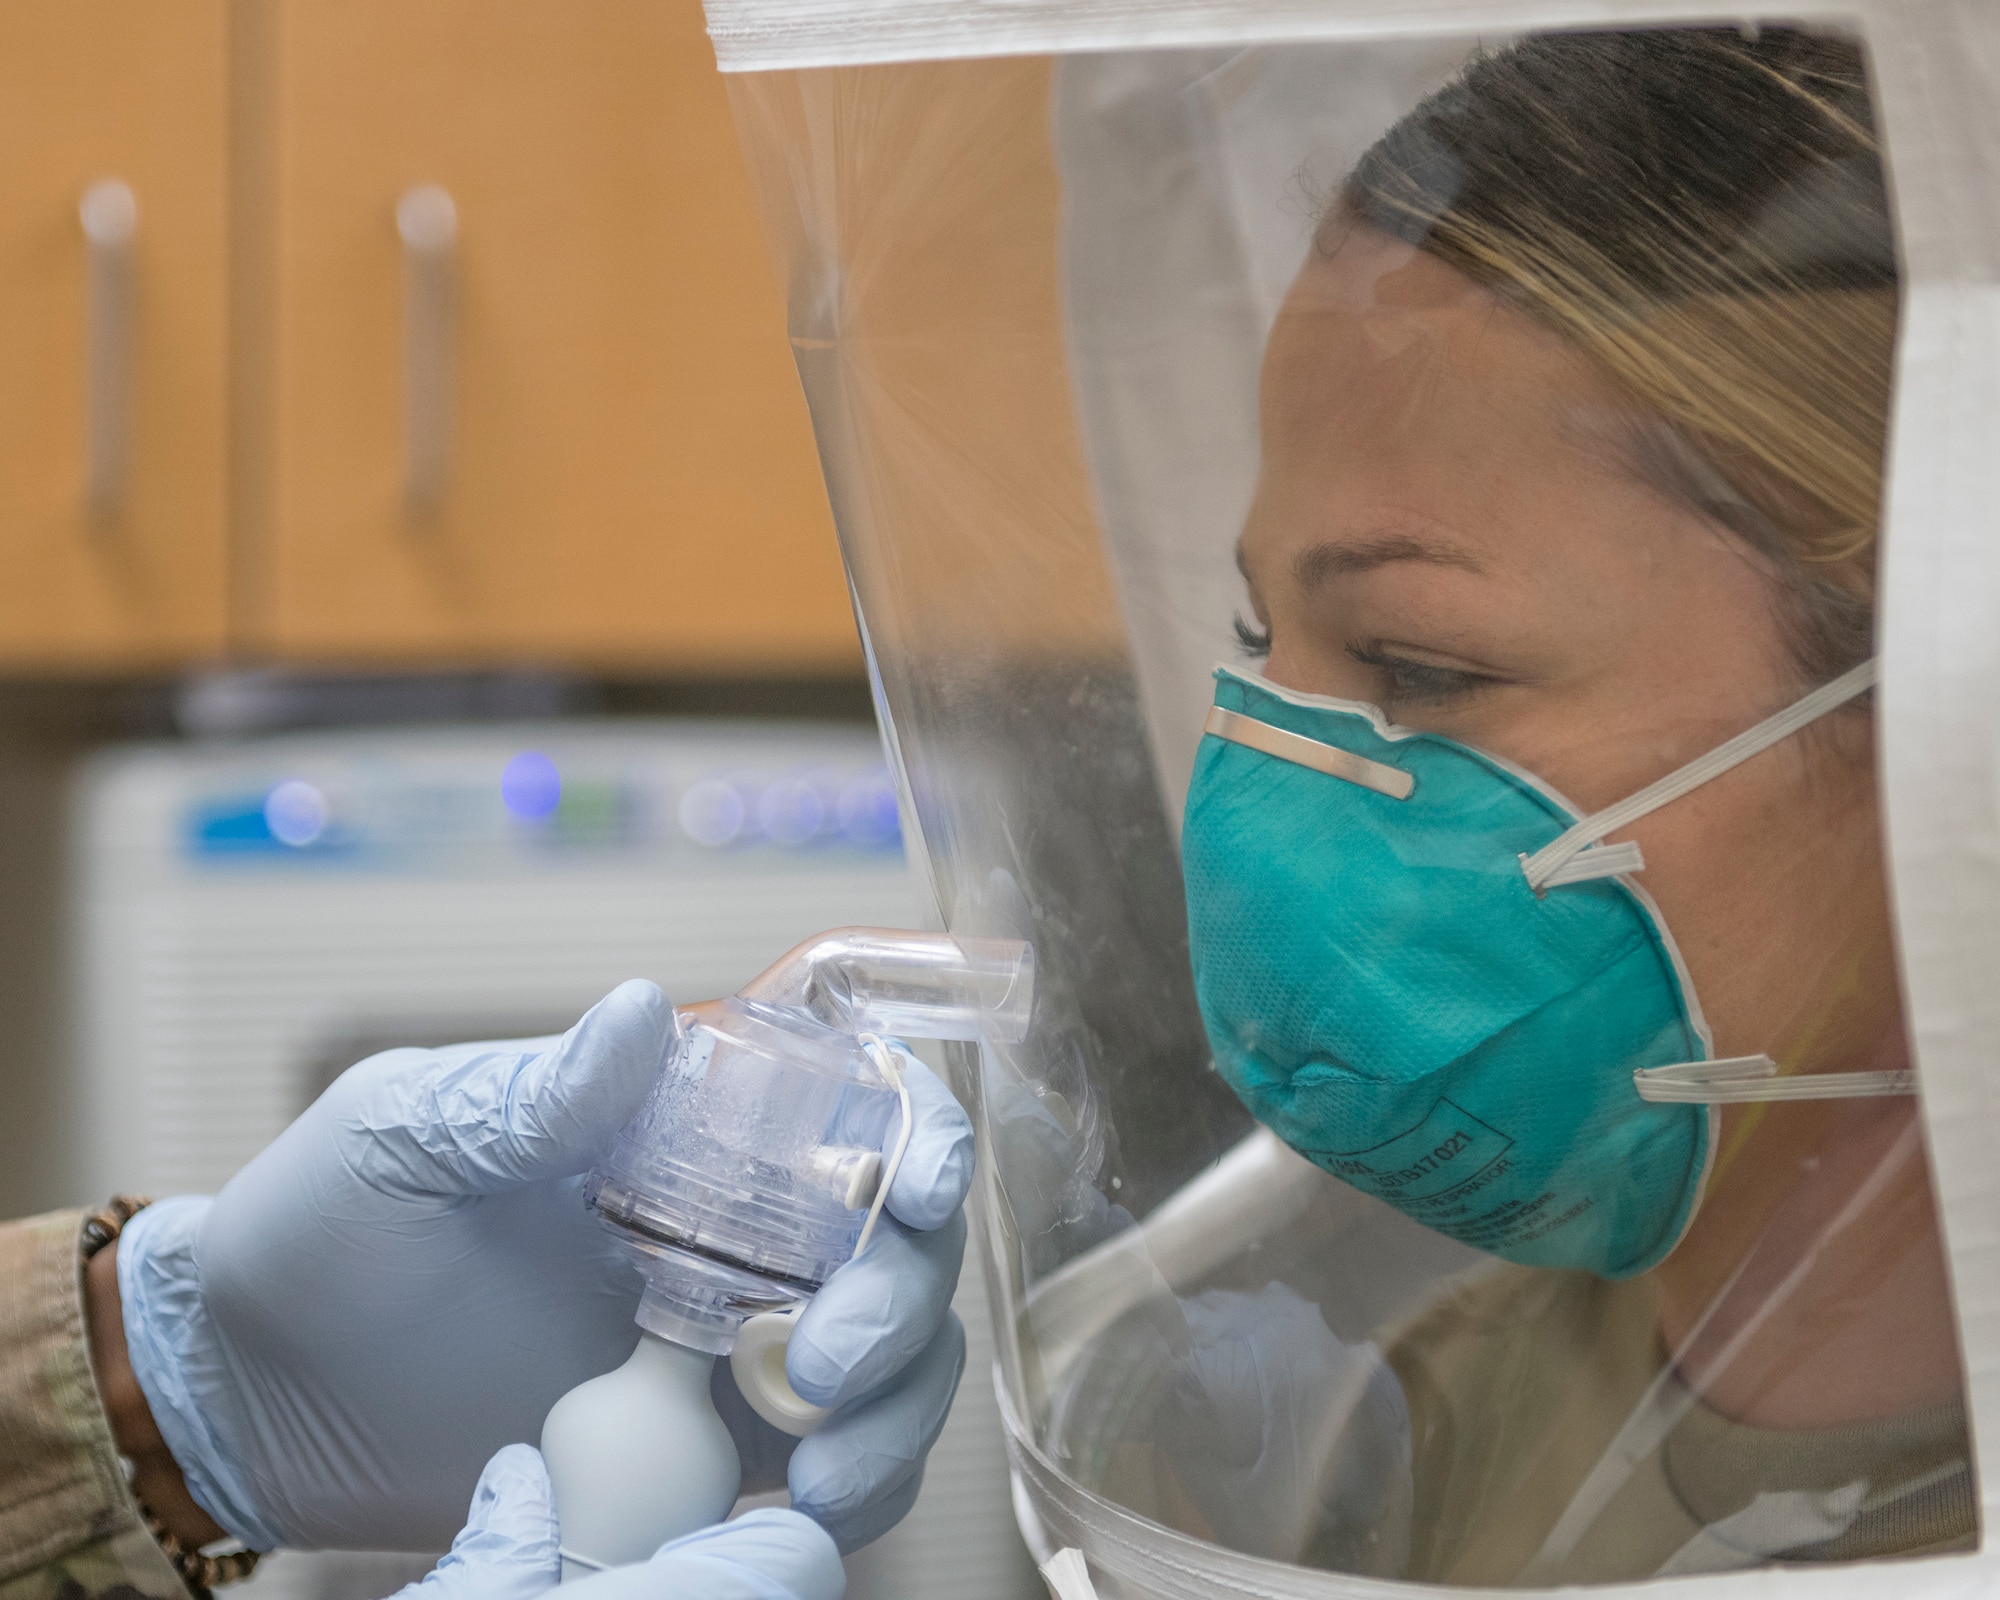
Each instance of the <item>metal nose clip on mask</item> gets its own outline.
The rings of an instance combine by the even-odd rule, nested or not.
[[[1658,909],[1631,877],[1645,866],[1637,844],[1600,841],[1867,691],[1876,678],[1871,660],[1618,804],[1585,818],[1532,774],[1451,739],[1394,725],[1370,704],[1288,693],[1252,675],[1221,666],[1188,797],[1182,844],[1197,995],[1219,1069],[1258,1118],[1322,1168],[1439,1231],[1523,1265],[1586,1269],[1612,1279],[1643,1273],[1670,1253],[1696,1211],[1712,1155],[1719,1102],[1913,1093],[1909,1072],[1782,1076],[1768,1056],[1717,1060],[1687,973]]]
[[[722,1518],[736,1496],[739,1474],[734,1445],[707,1397],[714,1357],[727,1353],[743,1397],[771,1424],[798,1436],[811,1432],[826,1413],[800,1399],[785,1380],[784,1350],[798,1315],[827,1278],[868,1242],[911,1134],[911,1109],[896,1051],[883,1036],[1019,1042],[1027,1033],[1035,987],[1032,949],[1017,941],[846,927],[805,942],[732,998],[678,1009],[678,1038],[653,1093],[588,1180],[588,1201],[644,1274],[639,1347],[625,1367],[575,1388],[552,1408],[542,1434],[563,1531],[564,1576],[648,1557],[662,1542]]]

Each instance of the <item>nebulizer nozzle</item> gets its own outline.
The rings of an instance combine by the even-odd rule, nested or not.
[[[656,1087],[588,1179],[588,1201],[643,1273],[639,1348],[626,1366],[571,1390],[550,1412],[542,1434],[563,1531],[564,1576],[647,1557],[661,1542],[719,1519],[735,1499],[740,1475],[733,1444],[707,1397],[713,1359],[728,1353],[743,1397],[774,1426],[804,1435],[825,1415],[793,1393],[784,1376],[784,1348],[797,1317],[829,1275],[859,1251],[873,1232],[912,1130],[898,1049],[886,1037],[1019,1042],[1026,1035],[1035,987],[1032,950],[1022,942],[858,927],[833,930],[802,943],[733,997],[678,1009],[676,1037]]]
[[[804,1014],[849,1037],[866,1033],[941,1040],[975,1040],[986,1036],[1017,1043],[1026,1035],[1033,998],[1034,963],[1029,946],[1017,940],[968,938],[851,926],[825,933],[801,944],[738,993],[739,1002]]]

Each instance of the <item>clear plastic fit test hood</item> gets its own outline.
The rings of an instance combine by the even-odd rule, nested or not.
[[[1437,1494],[1407,1423],[1426,1403],[1392,1345],[1441,1300],[1490,1282],[1492,1263],[1324,1176],[1259,1129],[1215,1071],[1191,984],[1176,839],[1215,659],[1236,657],[1231,618],[1248,611],[1230,553],[1258,472],[1258,381],[1267,335],[1310,242],[1312,213],[1371,142],[1456,71],[1474,47],[1553,28],[1632,29],[1712,21],[1713,7],[1663,4],[1094,3],[1090,0],[705,0],[789,303],[792,335],[919,859],[953,934],[1028,939],[1037,953],[1038,1025],[1024,1044],[949,1047],[982,1147],[974,1226],[989,1275],[1020,1505],[1043,1554],[1076,1546],[1103,1596],[1323,1596],[1486,1591],[1476,1582],[1406,1578]],[[2000,538],[2000,288],[2000,10],[1965,4],[1759,5],[1745,27],[1811,17],[1860,41],[1894,209],[1898,317],[1880,556],[1878,753],[1902,990],[1922,1090],[1920,1120],[1949,1273],[1981,1549],[1918,1559],[1842,1560],[1837,1541],[1867,1494],[1691,1514],[1709,1544],[1647,1569],[1643,1593],[1974,1594],[2000,1581],[1991,1543],[2000,1489],[2000,1185],[1988,1152],[2000,1133],[2000,990],[1988,970],[2000,940]],[[1828,1554],[1771,1571],[1756,1566],[1758,1515],[1826,1517]],[[1494,1593],[1580,1580],[1547,1557],[1566,1538],[1561,1520]],[[1605,1498],[1594,1439],[1567,1502],[1573,1523]],[[1458,1488],[1474,1543],[1497,1492]]]

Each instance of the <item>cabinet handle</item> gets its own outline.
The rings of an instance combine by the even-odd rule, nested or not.
[[[414,515],[435,514],[442,506],[449,488],[453,435],[456,209],[449,192],[432,183],[406,190],[395,207],[404,260],[404,434],[406,510]]]
[[[134,250],[139,210],[132,188],[118,179],[104,179],[90,185],[81,196],[79,216],[86,243],[86,491],[90,513],[99,520],[113,517],[122,509],[128,493],[132,450],[132,412],[135,347],[135,293]]]

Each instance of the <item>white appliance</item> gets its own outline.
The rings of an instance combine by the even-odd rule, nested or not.
[[[76,1203],[118,1191],[211,1192],[303,1109],[344,1067],[382,1047],[558,1031],[623,978],[649,976],[682,1002],[731,993],[804,935],[840,924],[921,925],[922,911],[903,862],[892,785],[873,729],[827,724],[622,721],[320,732],[217,745],[146,745],[107,750],[83,767],[74,796],[70,1044],[57,1137]],[[950,1593],[964,1600],[1012,1600],[1039,1587],[1013,1527],[978,1272],[966,1272],[959,1307],[971,1339],[967,1384],[930,1464],[924,1496],[901,1528],[850,1563],[853,1600]],[[366,1600],[418,1575],[427,1563],[402,1557],[279,1554],[251,1582],[265,1600]]]

